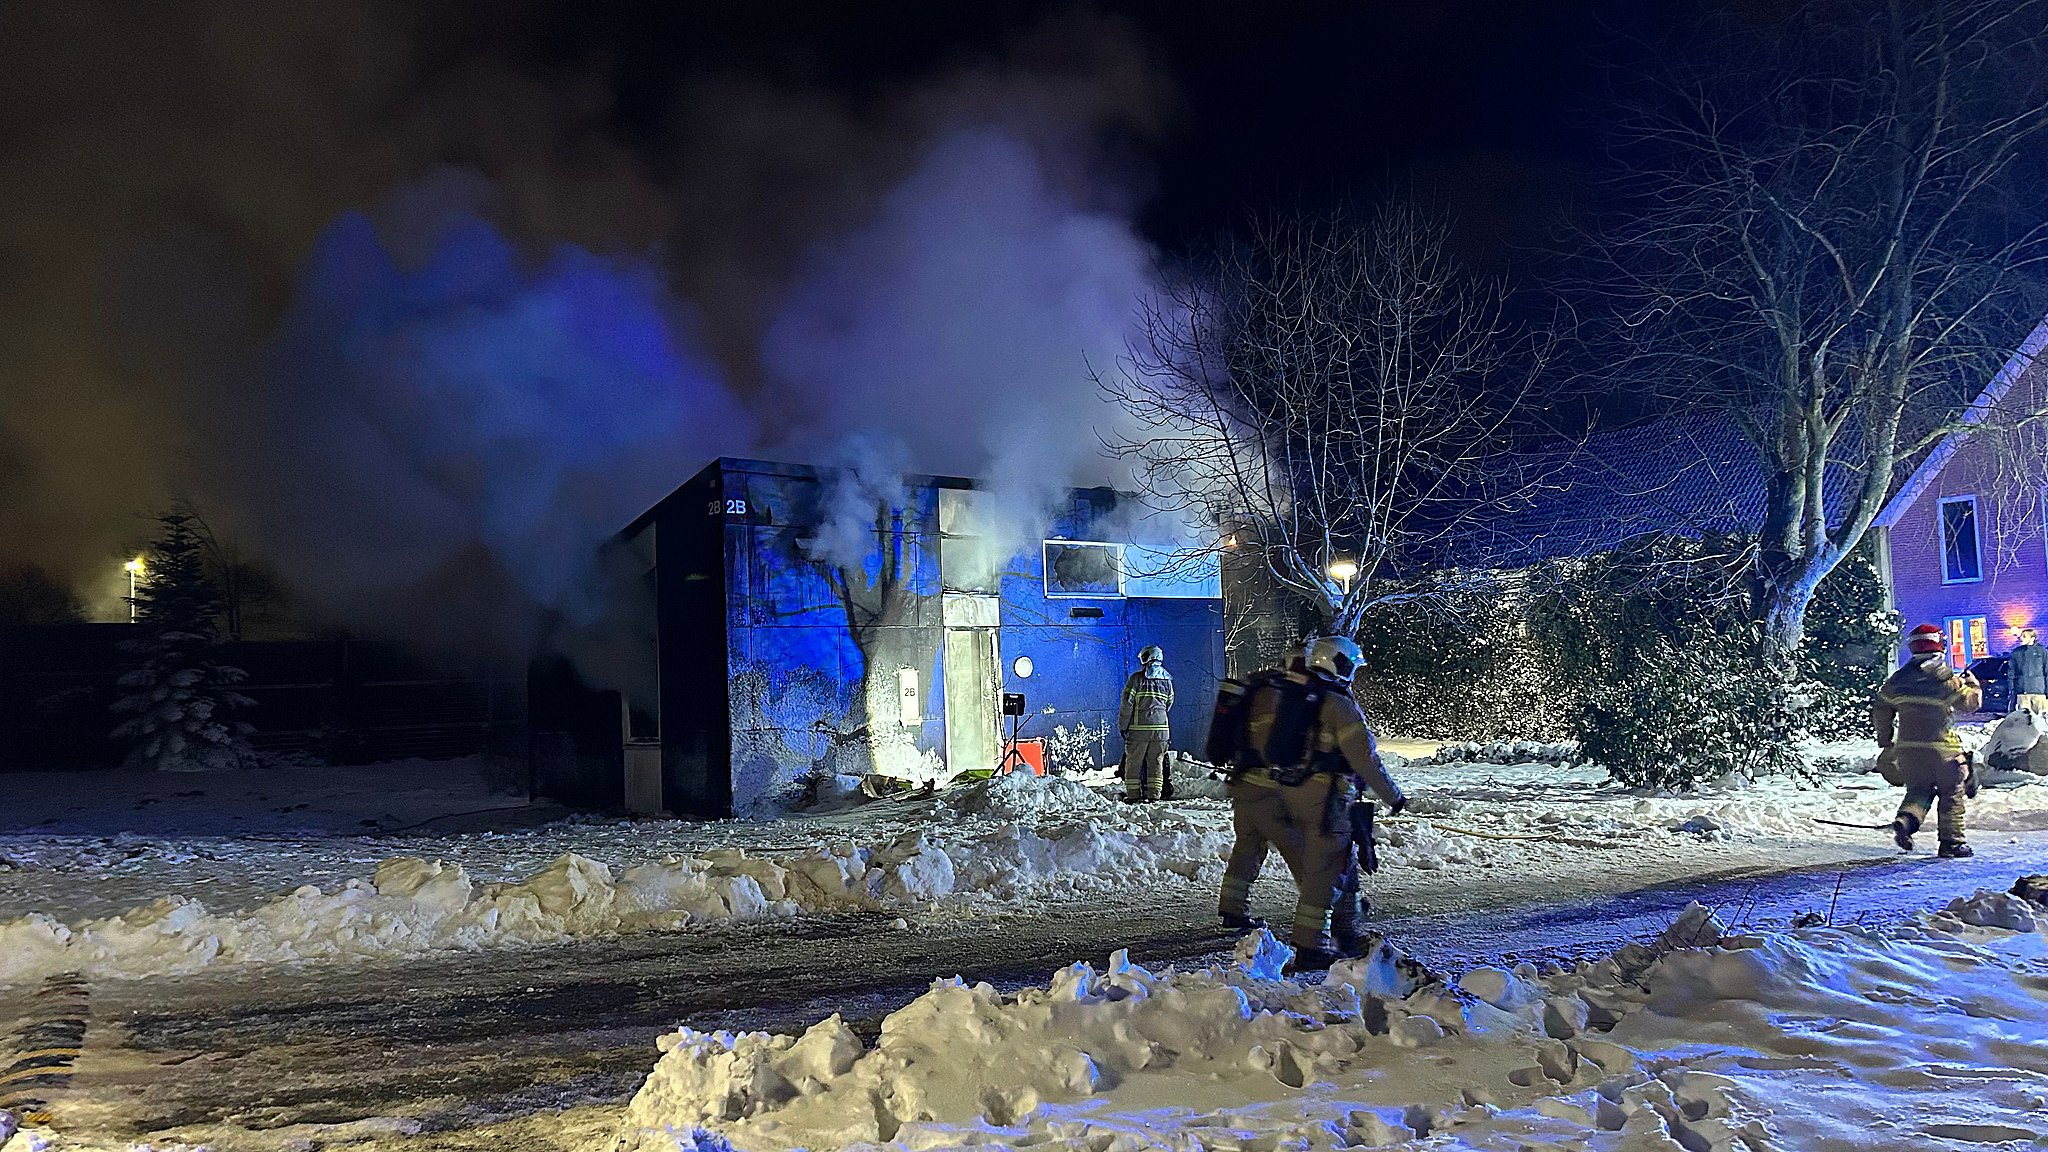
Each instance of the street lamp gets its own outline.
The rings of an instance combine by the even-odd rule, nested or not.
[[[1351,560],[1344,558],[1338,558],[1329,564],[1327,570],[1329,576],[1341,582],[1344,594],[1348,597],[1350,581],[1357,575],[1359,570],[1357,564]]]
[[[138,607],[136,603],[137,583],[137,578],[145,569],[145,562],[141,556],[127,561],[124,565],[129,581],[129,600],[131,611],[131,623],[138,622]]]

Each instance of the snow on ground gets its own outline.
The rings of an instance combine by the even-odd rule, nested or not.
[[[351,959],[445,949],[473,949],[852,909],[909,914],[933,908],[989,912],[1171,884],[1216,885],[1231,839],[1228,806],[1214,798],[1135,806],[1115,804],[1078,782],[1018,775],[912,800],[874,803],[849,812],[760,822],[577,820],[512,831],[404,838],[0,835],[0,917],[1,985],[71,970],[113,979],[189,971],[218,964]],[[1541,764],[1456,763],[1408,766],[1399,773],[1413,798],[1408,816],[1382,821],[1383,861],[1388,869],[1459,873],[1481,868],[1566,881],[1588,851],[1642,860],[1697,854],[1705,866],[1765,862],[1787,840],[1872,844],[1882,833],[1817,824],[1816,817],[1873,825],[1888,821],[1899,797],[1874,774],[1831,775],[1812,788],[1791,780],[1736,782],[1684,795],[1643,794],[1605,784],[1598,769]],[[1983,792],[1971,807],[1970,826],[1981,833],[2048,828],[2048,786],[2029,779]],[[1831,752],[1838,764],[1867,762],[1869,746]]]
[[[1910,1149],[2048,1141],[2048,912],[2007,895],[1983,893],[1889,931],[1831,927],[1734,937],[1696,905],[1652,946],[1632,945],[1598,962],[1556,972],[1475,970],[1449,984],[1405,963],[1389,946],[1308,986],[1280,975],[1286,950],[1262,933],[1241,943],[1234,965],[1154,974],[1117,954],[1103,970],[1079,963],[1014,996],[948,979],[886,1019],[872,1048],[833,1016],[798,1036],[677,1031],[630,1107],[616,1147],[627,1152],[719,1147],[840,1149],[1227,1150],[1382,1148],[1561,1150]]]

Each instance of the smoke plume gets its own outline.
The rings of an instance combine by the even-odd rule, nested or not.
[[[1072,484],[1110,481],[1097,432],[1120,415],[1096,396],[1085,366],[1117,355],[1152,261],[1129,221],[1143,182],[1104,143],[1160,131],[1170,102],[1144,55],[1116,25],[1070,15],[1009,41],[998,56],[917,68],[851,94],[764,68],[704,68],[659,109],[625,108],[605,50],[540,64],[486,35],[495,22],[460,5],[432,17],[378,0],[307,6],[272,0],[205,0],[161,10],[86,0],[0,12],[0,310],[0,540],[8,555],[66,571],[109,610],[123,555],[171,493],[185,494],[331,620],[365,630],[517,642],[533,607],[586,612],[592,547],[718,454],[978,475],[997,493],[985,532],[1025,542]]]

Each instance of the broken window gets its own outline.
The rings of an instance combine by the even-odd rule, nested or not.
[[[1124,595],[1124,571],[1122,545],[1110,543],[1057,540],[1043,541],[1045,590],[1048,597],[1120,598]]]

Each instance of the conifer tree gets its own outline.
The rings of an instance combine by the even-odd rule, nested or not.
[[[249,725],[232,719],[230,713],[255,703],[234,689],[247,675],[219,660],[221,596],[205,568],[197,517],[181,509],[159,516],[161,534],[151,547],[145,566],[146,580],[136,591],[137,636],[122,645],[131,660],[119,683],[125,694],[114,704],[114,711],[126,717],[112,733],[115,740],[128,746],[125,767],[166,771],[207,771],[258,767],[260,762],[248,739]]]

